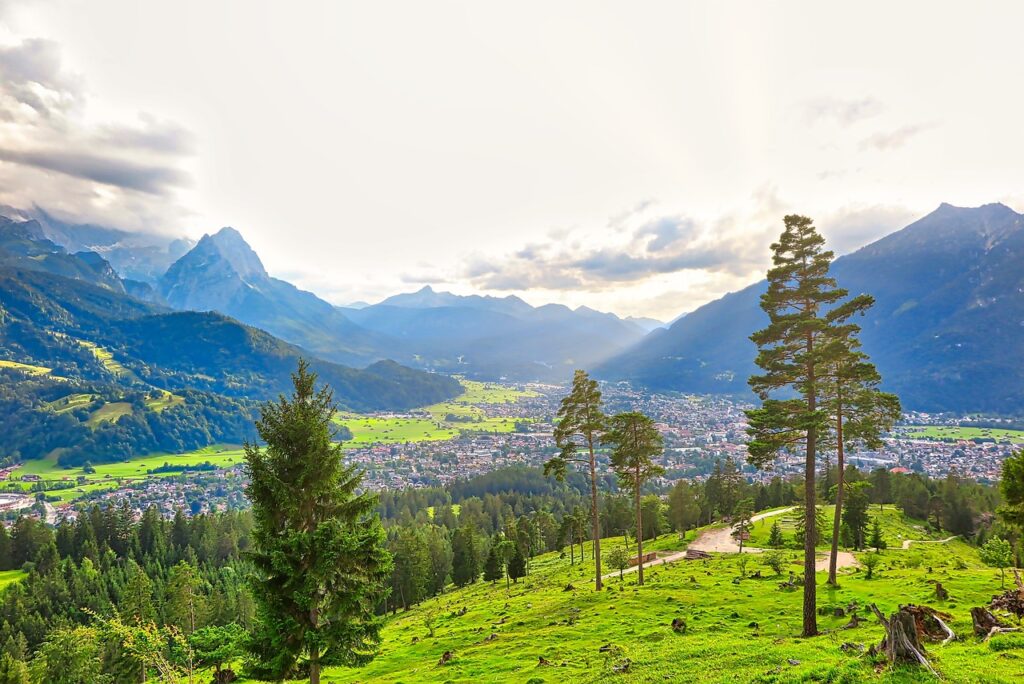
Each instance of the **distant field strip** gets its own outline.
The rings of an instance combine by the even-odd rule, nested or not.
[[[21,371],[30,375],[48,375],[53,369],[45,367],[27,364],[6,360],[0,360],[0,369],[7,368]]]
[[[514,403],[528,397],[538,396],[535,392],[468,380],[459,379],[466,391],[457,398],[423,408],[429,418],[418,413],[399,416],[342,413],[336,417],[335,422],[346,427],[352,432],[353,438],[345,442],[346,447],[363,447],[375,444],[393,444],[449,440],[468,432],[507,433],[514,431],[516,422],[530,419],[489,416],[486,407],[490,405],[501,405]]]
[[[959,440],[990,439],[1000,442],[1008,442],[1018,444],[1024,444],[1024,431],[1020,430],[989,428],[950,426],[906,426],[907,436],[913,438],[944,440]]]

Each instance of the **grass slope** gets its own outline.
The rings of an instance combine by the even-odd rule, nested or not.
[[[718,555],[708,562],[680,562],[647,570],[647,586],[637,587],[635,574],[610,580],[608,592],[595,593],[589,580],[592,563],[570,567],[570,561],[549,553],[534,560],[531,576],[514,585],[479,583],[430,600],[387,621],[381,654],[364,669],[330,669],[326,682],[655,682],[931,681],[922,671],[907,668],[891,671],[859,655],[839,650],[844,641],[867,645],[879,642],[883,632],[872,616],[862,627],[801,639],[801,592],[780,590],[762,555],[748,554],[748,574],[759,569],[765,578],[732,581],[739,576],[738,554]],[[982,566],[975,549],[956,541],[941,545],[925,545],[885,551],[875,578],[868,580],[863,570],[853,568],[841,575],[840,588],[827,588],[824,573],[818,574],[821,630],[834,629],[848,621],[831,613],[855,600],[864,606],[873,601],[886,613],[903,603],[923,603],[953,614],[952,628],[963,638],[946,646],[930,645],[927,650],[946,681],[1010,683],[1024,678],[1024,641],[1012,634],[985,644],[972,635],[969,608],[987,603],[999,589],[998,571]],[[671,549],[682,545],[673,535],[650,544],[651,548]],[[934,599],[934,580],[941,581],[952,597],[947,602]],[[686,634],[676,634],[669,625],[678,616],[688,623]],[[785,551],[789,567],[799,573],[799,551]],[[614,674],[611,669],[627,657],[632,662],[626,674]],[[455,654],[449,665],[437,665],[445,650]],[[433,616],[435,633],[432,638],[426,623]],[[598,650],[611,643],[611,656]],[[541,656],[554,666],[538,665]],[[622,540],[606,540],[605,549]],[[907,529],[914,529],[914,522],[900,523]]]
[[[22,570],[9,570],[5,571],[0,571],[0,593],[9,586],[20,581],[26,577],[28,573],[27,573]]]

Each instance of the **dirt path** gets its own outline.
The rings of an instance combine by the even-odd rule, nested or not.
[[[738,553],[740,549],[738,545],[731,535],[732,527],[724,527],[706,531],[690,544],[689,548],[707,552],[730,553]],[[837,569],[859,566],[858,562],[852,553],[840,550],[837,554]],[[766,518],[781,515],[796,510],[795,506],[756,515],[752,517],[753,523]],[[829,563],[828,554],[823,552],[818,554],[816,565],[816,571],[827,571]],[[744,551],[752,553],[763,553],[766,549],[744,546]]]
[[[953,540],[958,537],[955,535],[941,540],[903,540],[901,549],[905,550],[909,550],[911,544],[916,543],[926,543],[937,544],[946,543]]]

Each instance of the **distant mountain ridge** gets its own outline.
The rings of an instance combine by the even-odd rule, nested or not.
[[[574,369],[597,363],[642,338],[646,331],[644,326],[582,306],[574,310],[558,303],[534,307],[516,296],[499,297],[475,295],[464,296],[435,290],[427,285],[415,292],[392,296],[379,303],[358,309],[344,308],[343,313],[356,324],[397,341],[403,346],[411,363],[424,367],[485,379],[539,380],[561,382],[570,377]]]
[[[1024,217],[1000,203],[965,209],[946,204],[905,228],[835,260],[832,271],[840,286],[855,294],[866,291],[876,298],[876,305],[861,321],[862,341],[883,375],[885,387],[900,394],[907,408],[931,411],[982,411],[1005,413],[1024,410],[1024,287]],[[748,336],[768,321],[758,304],[766,285],[763,281],[702,306],[663,330],[656,330],[634,347],[599,366],[596,374],[608,380],[628,380],[651,389],[749,395],[746,382],[754,367],[755,348]]]

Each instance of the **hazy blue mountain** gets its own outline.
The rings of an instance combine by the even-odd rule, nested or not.
[[[898,392],[908,408],[927,410],[1014,412],[1024,407],[1024,280],[1024,217],[1000,203],[965,209],[943,204],[935,211],[903,229],[835,261],[833,272],[839,284],[854,294],[866,292],[876,297],[876,305],[861,322],[864,347],[877,363],[888,389]],[[664,330],[656,330],[632,348],[602,365],[597,372],[606,379],[627,379],[654,389],[745,394],[756,351],[748,336],[767,322],[758,302],[766,284],[762,281],[696,309]]]
[[[180,310],[217,311],[267,331],[280,338],[309,350],[326,359],[343,363],[360,365],[387,358],[401,357],[400,346],[376,333],[364,329],[350,321],[340,309],[286,282],[269,276],[258,256],[235,229],[224,228],[212,235],[206,235],[187,253],[175,262],[159,280],[159,293],[169,305]]]
[[[132,232],[106,226],[62,220],[39,206],[35,206],[26,210],[0,206],[0,213],[19,221],[36,221],[41,229],[42,236],[71,252],[95,252],[111,265],[121,278],[154,284],[173,262],[189,250],[193,243],[185,238],[166,235],[158,232]]]
[[[42,227],[36,220],[16,220],[0,215],[0,266],[11,267],[50,273],[88,282],[121,293],[126,292],[123,283],[110,264],[99,255],[93,252],[68,253],[64,248],[45,237]]]
[[[89,380],[110,379],[79,340],[106,347],[130,373],[119,381],[168,389],[197,389],[222,395],[260,399],[271,398],[287,390],[299,357],[307,358],[323,381],[332,384],[338,403],[354,410],[402,409],[434,403],[456,395],[462,390],[455,379],[397,366],[394,362],[382,361],[362,370],[324,361],[265,332],[215,312],[175,312],[90,283],[42,272],[0,267],[0,346],[6,359],[54,368],[56,373]]]
[[[573,309],[555,304],[533,307],[518,297],[464,296],[435,291],[428,286],[416,292],[396,295],[377,304],[358,309],[342,309],[345,315],[360,326],[401,342],[410,362],[425,367],[489,379],[504,377],[521,380],[563,381],[570,377],[574,368],[592,365],[641,339],[645,331],[641,325],[584,307]]]

